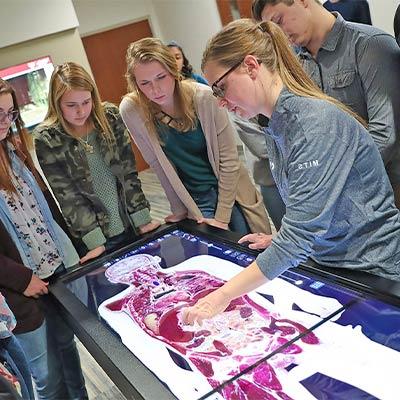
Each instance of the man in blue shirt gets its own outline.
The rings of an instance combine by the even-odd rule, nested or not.
[[[400,69],[400,49],[392,36],[374,27],[345,21],[340,14],[327,12],[317,0],[254,0],[252,8],[255,20],[270,20],[278,24],[286,34],[293,45],[299,47],[299,56],[306,71],[318,86],[327,94],[341,101],[360,115],[368,124],[368,130],[379,150],[383,160],[395,194],[396,205],[400,209],[400,141],[398,132],[400,131],[400,81],[397,74]]]

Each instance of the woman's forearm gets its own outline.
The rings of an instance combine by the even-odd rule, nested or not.
[[[257,288],[263,284],[267,283],[269,280],[262,272],[255,261],[242,271],[227,282],[219,289],[223,294],[223,295],[232,300]]]

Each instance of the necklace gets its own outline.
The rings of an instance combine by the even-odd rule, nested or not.
[[[86,137],[86,140],[80,137],[77,137],[77,139],[84,149],[85,152],[91,154],[95,153],[94,152],[94,148],[93,145],[92,145],[88,142],[89,140],[89,133]]]
[[[178,130],[182,130],[184,123],[182,119],[183,118],[175,118],[171,116],[163,111],[160,111],[157,115],[156,113],[156,118],[161,122],[169,126]]]
[[[94,152],[94,146],[89,143],[89,132],[91,125],[92,124],[88,124],[86,131],[86,136],[85,134],[86,140],[82,137],[76,136],[74,136],[77,141],[81,144],[85,152],[86,153],[93,154]]]

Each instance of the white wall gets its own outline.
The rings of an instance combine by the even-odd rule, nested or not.
[[[399,0],[369,0],[368,2],[370,6],[371,16],[372,21],[373,25],[393,35],[393,21],[395,12],[399,4]]]
[[[79,31],[82,37],[128,24],[139,20],[148,19],[154,36],[160,36],[160,32],[151,0],[72,0],[79,22]]]
[[[200,72],[201,57],[209,38],[221,29],[221,23],[217,7],[215,0],[153,0],[153,5],[159,24],[162,36],[165,41],[176,40],[183,48],[187,57],[197,72]]]
[[[0,48],[8,46],[74,28],[78,26],[78,21],[71,0],[2,0],[0,3],[1,8],[0,13],[0,25],[1,29],[0,40]]]
[[[77,29],[72,29],[23,42],[12,46],[8,46],[4,48],[0,48],[0,69],[28,61],[33,59],[45,56],[50,56],[54,64],[60,64],[67,61],[73,61],[79,63],[91,73],[90,67],[79,33]]]
[[[78,20],[71,0],[1,0],[0,23],[1,28],[0,39],[0,69],[44,56],[50,56],[56,65],[66,61],[74,61],[82,65],[91,72],[87,57],[77,28]]]
[[[79,22],[79,33],[83,36],[110,29],[148,17],[154,35],[164,41],[176,40],[183,48],[188,58],[196,70],[200,73],[201,56],[208,39],[221,28],[221,22],[215,0],[72,0]]]

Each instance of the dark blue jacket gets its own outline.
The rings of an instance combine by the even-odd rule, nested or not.
[[[337,3],[333,3],[328,0],[322,5],[329,11],[336,11],[340,13],[343,17],[347,21],[372,25],[370,11],[368,3],[366,0],[341,0]]]

